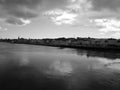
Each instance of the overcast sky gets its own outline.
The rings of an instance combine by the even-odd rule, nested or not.
[[[0,0],[0,38],[17,38],[18,36],[26,38],[47,38],[66,37],[83,37],[112,38],[120,38],[120,0]]]

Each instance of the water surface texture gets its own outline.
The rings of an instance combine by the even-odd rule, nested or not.
[[[120,90],[120,53],[114,52],[105,52],[77,49],[63,48],[44,46],[40,46],[30,45],[18,44],[0,43],[0,90],[10,90],[8,89],[15,90],[66,90]]]

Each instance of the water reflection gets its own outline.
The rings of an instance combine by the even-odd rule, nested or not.
[[[118,59],[120,58],[120,52],[114,52],[116,51],[111,52],[107,51],[98,51],[90,50],[86,50],[76,49],[77,54],[80,55],[86,55],[88,57],[96,57],[105,58],[113,60]]]
[[[27,89],[36,90],[120,90],[120,53],[116,52],[103,52],[86,50],[74,49],[68,49],[70,48],[62,49],[54,47],[50,47],[25,45],[3,44],[5,43],[1,44],[0,45],[0,89],[2,90],[6,90],[10,89],[15,90],[29,90]]]
[[[29,64],[29,56],[27,54],[23,53],[21,53],[21,58],[20,56],[19,64],[20,66],[24,66]]]
[[[65,75],[69,75],[71,72],[72,74],[73,68],[70,62],[68,61],[56,60],[58,61],[54,61],[49,67],[49,71],[47,71],[47,74],[52,75],[57,75],[55,76],[59,75],[57,76],[62,75],[64,76]]]
[[[120,59],[111,60],[105,59],[100,59],[99,57],[98,61],[103,64],[103,67],[105,67],[116,70],[120,70]]]

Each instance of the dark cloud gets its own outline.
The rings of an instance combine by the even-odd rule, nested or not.
[[[35,7],[37,7],[35,6],[41,2],[41,0],[0,0],[0,5],[7,7],[12,7],[10,6],[14,7],[18,6],[22,6],[33,7],[31,8]]]
[[[29,24],[28,20],[26,23],[25,20],[16,18],[9,18],[5,20],[7,21],[4,21],[12,25],[17,25],[21,26],[24,25]]]
[[[42,0],[42,2],[43,8],[48,9],[46,10],[57,8],[64,8],[68,3],[69,5],[68,0]]]
[[[12,15],[12,16],[20,18],[32,18],[37,16],[37,13],[36,15],[35,10],[37,7],[41,2],[41,0],[0,0],[0,5],[2,9],[2,10],[6,11],[6,14]]]
[[[17,9],[9,11],[9,14],[14,16],[15,17],[27,19],[34,18],[38,16],[38,13],[33,12],[29,11],[19,10],[21,9]]]
[[[120,7],[120,0],[91,0],[93,5],[93,9],[96,10],[101,10],[106,9],[114,11],[117,11]]]
[[[25,20],[30,19],[28,20],[35,18],[39,16],[41,12],[46,10],[53,9],[65,6],[67,2],[67,0],[0,0],[0,18],[4,18],[5,19],[7,23],[15,24],[16,26],[16,23],[22,25],[21,18]]]
[[[17,25],[21,25],[25,24],[18,19],[14,18],[10,18],[5,21],[6,22],[10,24]]]
[[[0,11],[1,15],[0,13],[0,18],[3,18],[7,21],[4,21],[10,24],[19,25],[24,25],[24,22],[21,21],[21,19],[25,20],[27,19],[31,19],[36,17],[40,15],[39,14],[36,10],[37,10],[38,6],[40,6],[41,2],[41,0],[0,0]]]

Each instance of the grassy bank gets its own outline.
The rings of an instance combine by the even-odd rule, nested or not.
[[[51,46],[57,47],[61,47],[66,48],[64,47],[72,48],[76,48],[87,49],[96,50],[100,50],[115,51],[120,51],[120,39],[111,39],[113,38],[107,39],[103,39],[87,38],[64,38],[48,39],[31,39],[20,38],[16,39],[0,39],[1,42],[7,42],[11,43],[24,44],[38,45]]]

